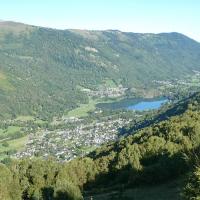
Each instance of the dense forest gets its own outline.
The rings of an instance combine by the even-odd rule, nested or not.
[[[85,157],[80,158],[64,163],[59,163],[50,158],[48,160],[32,159],[15,160],[5,159],[0,166],[0,199],[5,200],[30,200],[65,199],[80,200],[89,194],[102,193],[106,191],[117,189],[123,193],[127,188],[136,188],[148,185],[157,185],[169,182],[175,180],[184,179],[184,183],[180,193],[180,199],[200,199],[199,183],[200,179],[199,173],[200,171],[200,159],[199,161],[200,152],[200,92],[179,103],[179,107],[175,106],[173,115],[156,123],[152,122],[145,128],[139,129],[128,136],[120,139],[119,141],[107,144],[97,149]],[[113,199],[124,199],[121,195]],[[167,115],[168,110],[162,115]],[[174,108],[170,108],[171,114]]]
[[[31,26],[23,24],[11,22],[0,22],[0,109],[0,118],[14,118],[20,115],[30,115],[38,117],[42,119],[47,119],[56,115],[61,115],[65,112],[77,107],[79,104],[88,102],[88,96],[79,88],[96,89],[106,80],[112,81],[116,86],[121,85],[126,88],[129,88],[129,92],[134,91],[138,88],[147,89],[153,86],[152,81],[157,80],[166,80],[183,77],[185,75],[192,73],[192,70],[199,70],[200,47],[199,43],[179,33],[148,34],[126,33],[115,30],[99,31],[69,30],[60,30]]]

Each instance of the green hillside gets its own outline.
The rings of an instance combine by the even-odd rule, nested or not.
[[[126,33],[115,30],[99,31],[73,30],[60,30],[37,27],[13,22],[0,22],[0,116],[4,118],[16,117],[19,115],[33,115],[42,118],[48,118],[55,115],[59,115],[89,101],[88,96],[79,88],[95,89],[104,84],[119,85],[129,88],[152,88],[152,80],[165,80],[184,77],[187,74],[192,73],[192,70],[200,70],[200,44],[197,42],[181,34],[177,33],[148,34],[130,33]]]
[[[2,178],[0,180],[0,198],[3,200],[28,200],[32,200],[37,199],[41,200],[52,199],[56,200],[67,199],[76,200],[87,199],[118,199],[122,200],[129,199],[157,199],[161,200],[170,199],[174,200],[185,199],[200,199],[199,187],[200,151],[200,94],[198,93],[178,104],[181,112],[177,112],[177,104],[174,108],[174,115],[166,120],[162,120],[158,123],[154,123],[118,141],[104,145],[85,157],[76,159],[66,163],[58,163],[51,158],[44,160],[36,159],[12,160],[6,159],[0,166],[0,174]],[[169,108],[171,113],[173,108]]]

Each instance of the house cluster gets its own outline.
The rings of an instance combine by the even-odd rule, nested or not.
[[[157,80],[153,80],[152,82],[156,84],[161,85],[173,86],[173,83],[169,80],[161,80],[163,81]]]
[[[52,156],[60,160],[70,160],[78,156],[82,156],[88,153],[91,149],[100,145],[107,142],[115,140],[119,137],[119,128],[129,123],[132,120],[123,119],[121,118],[115,119],[111,119],[103,121],[97,121],[96,123],[92,123],[84,124],[81,120],[75,128],[69,128],[62,130],[57,130],[51,131],[45,130],[29,135],[29,139],[24,150],[15,154],[17,158],[27,157],[40,156],[44,157]]]
[[[193,71],[193,74],[194,72],[196,76],[200,76],[200,71],[195,70],[191,70]]]
[[[156,85],[163,87],[161,86],[169,87],[167,88],[172,87],[176,87],[191,86],[198,85],[199,87],[200,76],[200,72],[195,70],[192,70],[193,75],[189,74],[187,75],[182,79],[165,80],[153,80],[153,83],[158,84]]]
[[[125,88],[121,85],[117,86],[119,87],[103,87],[103,86],[101,87],[97,90],[92,90],[86,91],[88,95],[89,96],[99,98],[110,97],[110,98],[114,97],[118,97],[123,96],[125,95],[125,91],[129,88]]]

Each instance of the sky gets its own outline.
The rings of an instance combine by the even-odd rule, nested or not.
[[[153,33],[168,32],[180,32],[200,42],[200,0],[0,0],[0,19],[5,20],[21,22],[28,24],[54,28],[61,29],[82,29],[97,30],[116,29],[128,32]]]

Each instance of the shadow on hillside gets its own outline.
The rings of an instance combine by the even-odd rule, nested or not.
[[[165,183],[178,177],[183,174],[188,170],[188,166],[185,160],[182,155],[182,153],[178,153],[172,156],[166,153],[161,152],[159,155],[147,157],[140,161],[143,168],[139,170],[134,169],[130,164],[126,166],[119,170],[114,168],[110,168],[109,173],[101,173],[96,176],[95,180],[87,183],[84,187],[85,191],[92,190],[92,193],[99,193],[104,191],[115,190],[124,190],[124,188],[145,186],[146,185],[156,185],[161,183]],[[112,166],[114,165],[109,165]]]
[[[42,188],[42,199],[44,200],[46,200],[53,199],[51,200],[55,199],[54,196],[54,191],[53,187],[44,187],[46,188]]]
[[[74,198],[71,198],[69,194],[66,192],[58,190],[55,194],[54,191],[53,187],[46,187],[41,189],[42,193],[42,199],[45,200],[69,200]]]

